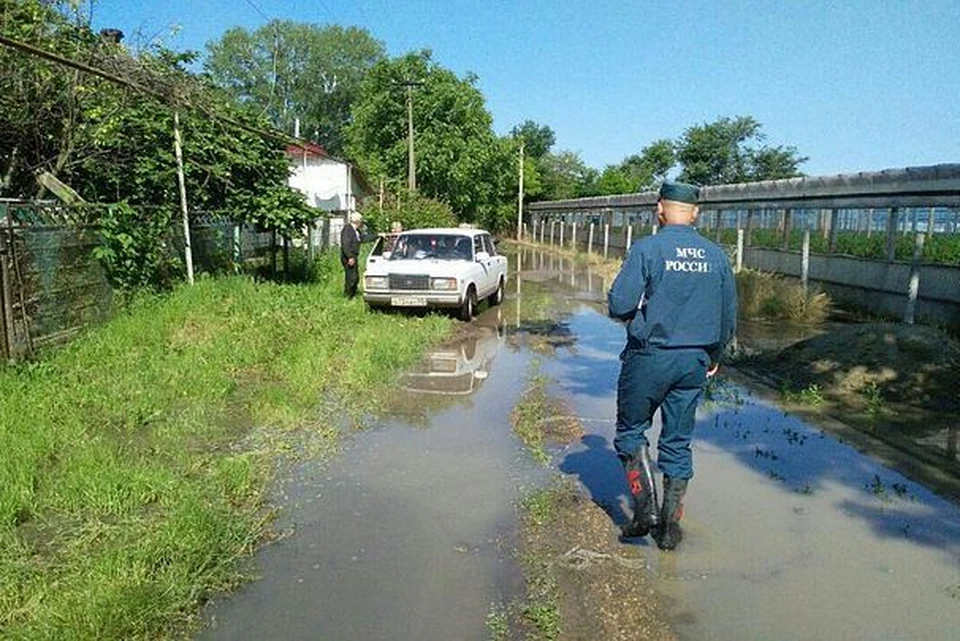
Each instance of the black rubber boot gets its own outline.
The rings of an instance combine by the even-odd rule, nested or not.
[[[686,492],[688,483],[688,479],[676,479],[663,475],[663,501],[660,514],[660,526],[653,534],[660,550],[674,550],[682,539],[682,530],[680,524],[683,514],[683,499]]]
[[[656,529],[659,522],[656,488],[648,448],[643,446],[633,457],[624,462],[624,467],[632,499],[634,515],[631,522],[623,528],[623,535],[627,537],[638,537],[645,536],[652,530]]]

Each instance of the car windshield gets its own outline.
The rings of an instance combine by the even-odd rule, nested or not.
[[[414,259],[473,260],[473,241],[471,237],[463,235],[419,233],[402,234],[397,240],[389,260]]]

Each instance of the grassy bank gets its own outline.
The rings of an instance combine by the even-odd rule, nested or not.
[[[448,332],[452,321],[441,317],[416,318],[368,313],[361,301],[342,299],[339,265],[328,257],[320,266],[320,282],[308,285],[276,285],[239,278],[205,280],[164,297],[140,299],[107,325],[92,331],[43,362],[0,370],[0,636],[7,638],[159,638],[185,628],[206,596],[242,581],[240,560],[254,549],[270,525],[263,498],[276,453],[307,442],[320,449],[334,445],[343,416],[359,416],[374,409],[397,371],[418,359],[424,347]]]

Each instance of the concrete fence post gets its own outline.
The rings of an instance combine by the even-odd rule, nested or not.
[[[829,232],[828,253],[833,254],[837,251],[837,240],[839,216],[839,210],[835,208],[830,210],[830,227]]]
[[[744,254],[744,229],[738,229],[737,234],[736,266],[736,272],[738,273],[742,270]]]
[[[564,245],[564,240],[565,224],[561,219],[560,223],[559,242],[559,247],[562,249]]]
[[[593,250],[594,238],[594,230],[595,226],[592,221],[589,225],[588,240],[587,251],[588,255],[592,254]]]
[[[624,256],[629,253],[632,243],[632,239],[633,225],[629,224],[627,227],[626,240],[626,246],[624,252]]]
[[[781,243],[781,250],[789,250],[792,221],[792,209],[787,208],[783,210],[782,217],[782,223],[783,225]]]
[[[810,240],[810,230],[805,229],[803,233],[801,264],[801,281],[804,292],[807,293],[809,274]]]
[[[904,318],[904,322],[908,324],[913,324],[915,320],[916,301],[918,296],[920,279],[919,268],[920,259],[922,255],[925,238],[925,233],[917,233],[915,239],[915,244],[911,264],[911,269],[908,290],[908,298]]]
[[[888,211],[886,247],[887,260],[892,262],[895,258],[896,252],[896,241],[899,212],[898,207],[893,207]]]
[[[571,249],[576,252],[577,248],[577,223],[575,220],[572,224],[571,239]]]
[[[604,246],[603,253],[604,259],[608,259],[609,247],[609,241],[610,223],[604,225]]]

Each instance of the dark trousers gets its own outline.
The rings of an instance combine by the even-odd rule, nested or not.
[[[347,297],[352,298],[356,295],[359,281],[359,270],[356,261],[352,267],[344,262],[343,261],[344,271],[344,292]]]
[[[613,444],[621,459],[625,460],[635,455],[640,448],[649,444],[646,434],[657,408],[661,410],[662,428],[658,443],[658,465],[661,472],[673,478],[688,479],[693,476],[691,444],[697,406],[705,387],[709,358],[703,349],[660,349],[652,347],[638,348],[629,347],[621,353],[621,369],[618,384],[616,436]]]

